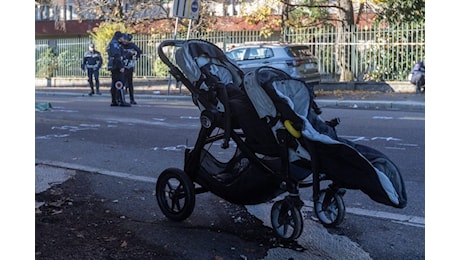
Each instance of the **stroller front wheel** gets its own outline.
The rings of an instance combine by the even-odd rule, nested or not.
[[[181,221],[189,217],[193,212],[195,204],[195,193],[194,184],[185,172],[180,169],[174,168],[168,168],[161,173],[157,181],[156,188],[156,196],[159,207],[165,216],[169,219],[175,221]]]
[[[288,240],[293,240],[299,237],[303,230],[303,218],[300,209],[292,203],[285,199],[274,203],[271,210],[271,222],[273,229],[278,237]]]
[[[333,189],[329,188],[320,191],[318,198],[314,203],[314,210],[316,215],[322,224],[326,227],[333,227],[337,226],[342,223],[345,215],[345,205],[340,191]]]

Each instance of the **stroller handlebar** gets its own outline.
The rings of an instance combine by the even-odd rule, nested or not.
[[[192,87],[193,85],[190,81],[183,73],[166,55],[164,51],[165,46],[166,47],[182,47],[183,45],[186,41],[184,40],[166,40],[162,42],[161,42],[158,48],[158,53],[159,57],[164,64],[170,69],[169,73],[178,81],[181,81],[194,96],[199,95],[198,90]]]

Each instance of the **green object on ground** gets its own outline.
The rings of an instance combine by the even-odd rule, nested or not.
[[[47,102],[49,103],[35,103],[35,110],[38,111],[44,111],[51,110],[52,106],[51,103]]]

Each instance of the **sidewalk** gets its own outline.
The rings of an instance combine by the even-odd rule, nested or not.
[[[354,109],[372,109],[395,110],[402,110],[423,112],[425,109],[425,94],[405,93],[389,93],[373,91],[346,91],[336,90],[338,91],[330,92],[316,93],[317,95],[316,99],[318,104],[323,107],[351,108]]]
[[[375,91],[354,91],[337,89],[332,91],[316,91],[316,101],[320,107],[360,109],[373,109],[417,111],[422,112],[425,110],[425,95],[412,93],[399,93]],[[186,88],[177,88],[173,85],[169,87],[166,84],[161,86],[147,87],[135,87],[135,98],[138,99],[190,99],[190,94]],[[56,95],[85,96],[89,91],[89,87],[85,88],[81,87],[54,87],[50,88],[36,88],[34,93],[46,93]],[[110,89],[107,87],[101,87],[101,93],[110,97]]]

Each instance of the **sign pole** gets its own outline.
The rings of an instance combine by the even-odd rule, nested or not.
[[[175,27],[173,39],[176,40],[177,38],[178,22],[179,18],[177,16],[175,22]],[[171,79],[171,75],[169,72],[168,86],[167,95],[171,94],[170,93]]]
[[[192,20],[193,19],[189,19],[189,22],[187,34],[187,41],[189,39],[190,35]]]
[[[200,4],[200,0],[174,0],[173,7],[173,16],[176,17],[176,22],[175,26],[174,39],[175,41],[177,36],[178,22],[179,17],[189,19],[189,23],[188,28],[186,39],[188,40],[190,36],[191,29],[192,19],[198,20],[199,16]],[[171,74],[169,74],[168,89],[168,96],[170,92]],[[178,81],[176,87],[179,83],[179,90],[181,93],[181,82]]]

